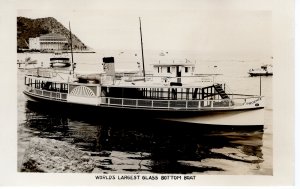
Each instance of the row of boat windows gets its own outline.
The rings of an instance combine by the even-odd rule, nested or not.
[[[38,89],[46,90],[50,91],[54,91],[63,93],[67,93],[68,91],[68,84],[60,83],[55,83],[47,81],[35,80],[31,78],[25,78],[25,85]]]
[[[157,69],[158,73],[163,73],[163,67],[157,67]],[[188,73],[191,68],[189,67],[184,67],[185,73]],[[170,67],[166,67],[167,73],[171,73],[171,67],[169,66]],[[175,68],[176,67],[172,67],[173,71]]]
[[[102,87],[102,91],[101,96],[106,97],[122,98],[143,99],[154,99],[177,100],[196,100],[212,98],[213,99],[219,99],[221,98],[212,86],[211,87],[201,88],[119,88],[113,87],[109,88],[105,87]]]

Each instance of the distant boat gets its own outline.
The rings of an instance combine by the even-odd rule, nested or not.
[[[261,68],[251,69],[250,69],[248,73],[249,73],[251,77],[254,76],[272,76],[273,74],[273,66],[271,65],[265,65],[261,66]]]
[[[69,67],[71,64],[70,58],[66,57],[65,58],[62,52],[55,52],[54,55],[54,57],[51,57],[50,60],[50,67]]]
[[[165,56],[165,54],[166,53],[162,52],[158,55],[163,56]]]
[[[22,69],[23,68],[24,68],[29,65],[33,65],[37,64],[37,60],[32,60],[31,57],[26,57],[25,60],[17,60],[18,68]],[[23,65],[25,66],[20,66]]]

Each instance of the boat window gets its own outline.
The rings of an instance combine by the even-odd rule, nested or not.
[[[170,67],[167,67],[167,73],[170,73]]]
[[[185,73],[189,72],[188,71],[188,67],[185,67]]]
[[[158,68],[158,74],[159,72],[159,66]]]
[[[27,85],[28,86],[30,82],[29,80],[31,80],[29,78],[25,77],[25,85]]]

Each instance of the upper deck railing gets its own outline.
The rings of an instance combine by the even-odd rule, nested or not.
[[[193,83],[197,83],[201,85],[211,85],[215,83],[214,76],[206,75],[184,76],[180,77],[160,76],[146,75],[145,80],[146,82],[157,83],[155,84],[160,84],[163,86],[170,86],[171,82],[177,83],[179,82],[183,84],[183,85]],[[127,82],[132,83],[140,81],[144,81],[144,76],[134,75],[114,76],[116,77],[104,74],[93,74],[96,76],[91,76],[87,75],[85,79],[93,80],[97,80],[97,84],[98,83],[105,85],[117,85],[121,82]],[[26,73],[27,76],[31,76],[45,78],[52,78],[58,76],[56,75],[66,74],[65,72],[55,71],[53,69],[41,68],[34,68],[32,69],[28,69]]]
[[[165,76],[161,76],[147,75],[146,74],[145,79],[147,81],[153,81],[165,83],[176,82],[177,82],[179,78],[181,81],[182,82],[196,82],[209,83],[213,83],[214,81],[214,76],[203,75],[187,76],[177,77]],[[142,80],[144,79],[144,77],[140,76],[131,75],[133,76],[131,76],[129,75],[119,78],[124,81],[131,82]]]
[[[106,85],[117,85],[121,83],[126,83],[126,82],[130,83],[134,83],[144,81],[154,84],[158,84],[162,86],[171,86],[171,83],[180,83],[183,85],[188,85],[192,84],[193,85],[198,84],[200,88],[202,86],[213,85],[215,82],[215,78],[214,76],[206,75],[184,76],[180,77],[160,76],[146,75],[145,78],[143,76],[135,75],[129,75],[119,76],[115,77],[103,74],[99,78],[101,84]]]
[[[32,69],[28,69],[26,73],[27,76],[33,76],[40,77],[51,78],[56,76],[58,74],[49,69],[45,68],[34,68]]]
[[[232,99],[211,99],[197,100],[173,100],[151,99],[135,99],[125,98],[103,97],[97,97],[99,96],[89,97],[90,98],[100,98],[100,104],[96,104],[94,105],[107,106],[114,106],[128,108],[152,109],[175,110],[196,110],[219,109],[231,109],[240,108],[244,107],[248,105],[253,105],[261,107],[262,105],[260,101],[262,98],[261,96],[241,95],[231,95]],[[27,86],[26,90],[27,92],[50,100],[63,101],[67,101],[67,93],[64,93],[33,88],[34,87]]]

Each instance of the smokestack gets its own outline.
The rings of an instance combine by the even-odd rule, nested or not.
[[[115,75],[115,70],[114,61],[114,57],[104,57],[103,60],[103,69],[106,74],[110,76],[113,76],[114,79]]]

